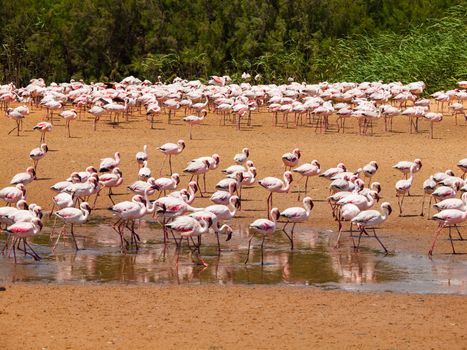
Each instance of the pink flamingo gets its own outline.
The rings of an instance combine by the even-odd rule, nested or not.
[[[267,199],[267,212],[269,215],[269,211],[273,205],[272,196],[274,192],[279,193],[288,193],[291,184],[293,180],[292,174],[290,171],[286,171],[283,176],[284,181],[274,177],[267,177],[259,181],[259,184],[264,188],[270,192],[270,193]]]
[[[26,198],[26,189],[24,185],[25,184],[19,183],[21,184],[17,184],[14,188],[13,186],[6,187],[0,190],[0,199],[6,201],[8,206],[12,203],[16,203],[21,200],[25,200]]]
[[[366,210],[361,212],[350,221],[353,223],[358,225],[356,226],[360,229],[360,233],[357,246],[354,244],[354,248],[358,249],[360,244],[361,237],[363,233],[368,234],[366,231],[366,228],[372,228],[374,236],[383,248],[387,255],[388,251],[381,241],[377,235],[374,227],[386,221],[392,212],[392,209],[389,202],[385,202],[381,204],[381,209],[382,213],[376,210]]]
[[[40,143],[45,143],[45,135],[46,133],[51,131],[52,129],[52,124],[48,122],[38,122],[33,128],[33,130],[38,130],[41,132],[41,136]]]
[[[199,176],[201,175],[205,175],[209,170],[209,168],[210,164],[208,160],[206,160],[202,161],[190,162],[187,167],[183,170],[183,172],[191,174],[190,182],[192,180],[195,175],[196,177],[196,182],[200,191],[200,194],[202,198],[203,196],[203,192],[202,194],[201,188],[199,184]]]
[[[353,228],[353,224],[351,220],[355,217],[361,212],[360,208],[353,204],[348,203],[342,206],[341,206],[337,216],[339,233],[334,247],[337,248],[339,247],[340,238],[342,233],[342,221],[350,221],[350,235],[352,238]]]
[[[135,157],[137,162],[140,167],[145,163],[143,162],[148,160],[147,147],[147,145],[144,145],[143,147],[143,151],[141,151],[137,152]]]
[[[118,167],[117,167],[112,170],[112,173],[104,174],[99,177],[99,181],[103,186],[103,187],[99,189],[99,191],[96,196],[93,206],[94,207],[100,192],[104,187],[109,189],[108,194],[108,196],[114,206],[115,202],[112,198],[113,193],[112,190],[113,188],[118,187],[123,183],[123,175],[121,171]]]
[[[29,156],[33,163],[34,170],[37,171],[38,161],[45,157],[48,151],[48,147],[47,144],[44,143],[40,145],[40,147],[35,148],[30,152]]]
[[[13,236],[13,241],[10,249],[14,250],[13,251],[14,259],[16,265],[16,249],[23,251],[25,255],[29,255],[36,261],[41,259],[39,255],[32,248],[26,240],[38,234],[41,230],[43,226],[41,221],[39,218],[35,218],[30,222],[19,222],[15,223],[7,228],[6,230],[9,234]],[[20,244],[23,243],[23,249],[21,249]]]
[[[177,155],[181,153],[185,148],[185,144],[184,140],[178,140],[176,144],[174,143],[167,143],[157,148],[165,155],[160,171],[160,175],[161,174],[166,160],[168,156],[169,161],[170,173],[171,175],[172,173],[172,167],[171,158],[173,155]]]
[[[99,172],[108,172],[119,166],[121,160],[119,151],[118,153],[117,151],[112,159],[111,157],[101,159],[100,167],[99,168]]]
[[[22,119],[26,118],[25,117],[24,114],[17,110],[16,109],[8,108],[6,112],[7,117],[16,121],[16,126],[8,132],[8,135],[12,133],[15,130],[17,130],[17,136],[19,136],[20,126]]]
[[[314,205],[312,199],[309,197],[305,197],[303,200],[303,207],[291,207],[286,209],[280,213],[280,216],[285,218],[287,221],[282,229],[285,234],[290,241],[292,251],[294,248],[294,230],[297,223],[302,223],[306,221],[309,217]],[[292,223],[292,228],[289,236],[288,232],[287,234],[286,228],[289,223]]]
[[[159,178],[155,180],[153,184],[157,189],[157,190],[161,192],[163,191],[165,197],[167,189],[168,190],[175,190],[180,182],[180,178],[179,174],[175,173],[173,173],[170,178]]]
[[[305,196],[307,193],[307,188],[309,177],[316,176],[320,174],[320,163],[316,160],[312,160],[311,163],[305,163],[298,167],[292,170],[292,171],[302,175],[302,177],[298,182],[300,182],[303,178],[304,177],[306,177],[305,184]],[[299,200],[300,198],[300,191],[299,189]]]
[[[75,109],[70,109],[72,110],[67,110],[62,112],[59,114],[65,121],[66,127],[68,131],[68,137],[71,138],[70,129],[70,123],[71,121],[76,119],[77,117],[77,113]]]
[[[18,173],[14,175],[10,182],[10,184],[16,185],[19,184],[23,184],[25,185],[30,183],[34,180],[36,179],[36,173],[34,169],[34,167],[28,167],[25,172]]]
[[[272,220],[266,219],[258,219],[249,225],[250,230],[254,232],[253,233],[250,238],[248,244],[248,248],[247,257],[244,263],[247,264],[249,260],[251,242],[254,237],[256,232],[262,235],[261,250],[261,265],[265,264],[264,263],[264,243],[266,235],[271,236],[276,231],[277,227],[277,222],[280,216],[279,208],[273,208],[269,214],[271,219]]]
[[[250,153],[248,148],[243,148],[241,153],[236,154],[233,159],[234,159],[234,162],[240,165],[245,163],[248,159]]]
[[[297,166],[300,158],[301,157],[301,153],[299,149],[297,148],[292,151],[293,152],[286,153],[282,155],[282,161],[285,167],[285,170],[291,170],[291,168]]]
[[[432,256],[436,241],[442,229],[449,226],[449,236],[451,244],[453,254],[456,254],[454,247],[451,234],[451,226],[455,226],[461,239],[463,239],[458,230],[457,225],[463,222],[467,219],[467,211],[464,211],[456,209],[445,209],[435,215],[431,218],[439,222],[438,228],[435,233],[434,236],[431,248],[428,253],[429,256]]]
[[[203,121],[207,116],[207,112],[206,110],[202,110],[201,112],[201,116],[190,115],[183,118],[183,121],[189,124],[189,130],[190,140],[192,140],[192,126],[201,124]]]
[[[89,218],[91,212],[91,208],[87,202],[81,202],[79,210],[78,208],[68,207],[61,209],[54,214],[64,222],[63,227],[57,238],[52,251],[54,251],[62,235],[66,235],[66,225],[69,224],[71,225],[70,233],[74,244],[75,250],[79,250],[77,242],[75,237],[73,228],[75,224],[83,224],[87,222]]]

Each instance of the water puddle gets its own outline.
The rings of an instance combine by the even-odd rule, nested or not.
[[[222,253],[217,255],[217,243],[214,234],[203,237],[201,253],[209,267],[193,264],[192,259],[196,260],[185,243],[179,254],[179,262],[177,266],[177,251],[173,242],[167,245],[163,244],[160,231],[155,223],[143,223],[139,230],[142,243],[137,254],[133,251],[126,254],[120,253],[118,235],[107,225],[96,219],[91,226],[75,228],[79,246],[86,248],[75,253],[70,242],[60,243],[55,254],[51,254],[48,231],[33,240],[34,248],[44,258],[38,262],[19,256],[16,266],[12,258],[0,257],[0,282],[85,283],[89,282],[98,283],[219,284],[227,285],[238,284],[288,285],[299,286],[316,286],[327,289],[341,289],[355,291],[386,291],[395,292],[467,294],[467,260],[461,256],[439,255],[432,260],[423,255],[413,255],[398,253],[386,256],[379,251],[363,248],[357,254],[346,240],[340,249],[332,249],[329,233],[319,233],[308,230],[297,232],[295,236],[296,247],[292,253],[287,238],[278,232],[269,240],[265,240],[264,265],[261,265],[260,241],[255,239],[248,264],[244,264],[248,243],[246,226],[238,227],[231,241],[225,243],[222,237]]]

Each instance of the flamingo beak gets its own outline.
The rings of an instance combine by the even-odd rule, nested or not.
[[[231,240],[232,236],[232,232],[229,232],[227,235],[226,241],[227,241]]]

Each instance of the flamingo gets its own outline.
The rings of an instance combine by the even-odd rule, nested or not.
[[[233,159],[235,163],[239,164],[240,165],[244,164],[248,159],[249,155],[249,149],[247,148],[243,148],[241,153],[236,154]]]
[[[435,191],[432,194],[433,197],[438,200],[442,200],[450,198],[455,198],[456,194],[456,190],[449,186],[439,186],[441,187],[437,187]]]
[[[104,187],[109,189],[108,194],[108,196],[114,206],[115,203],[112,198],[113,193],[111,189],[120,186],[123,182],[123,175],[121,171],[118,167],[117,167],[112,170],[112,173],[104,174],[99,177],[99,182],[104,186],[99,189],[99,191],[96,196],[93,206],[94,207],[100,192]]]
[[[432,216],[432,219],[438,221],[438,228],[435,232],[431,248],[428,253],[429,256],[432,256],[436,241],[442,229],[449,226],[449,237],[451,244],[453,254],[456,254],[454,247],[451,234],[451,226],[455,226],[457,230],[457,225],[463,222],[467,219],[467,211],[464,211],[456,209],[446,209]],[[459,235],[462,240],[462,237],[458,231]]]
[[[424,115],[424,118],[428,120],[430,123],[430,138],[432,139],[434,138],[433,133],[433,129],[434,123],[437,123],[442,121],[443,120],[443,116],[442,113],[428,112]]]
[[[7,206],[1,207],[0,208],[0,224],[5,224],[8,226],[14,223],[12,217],[17,211],[22,210],[27,210],[29,207],[26,201],[24,200],[20,200],[16,203],[16,207]]]
[[[19,184],[23,184],[25,185],[30,183],[34,180],[36,179],[36,173],[34,169],[34,167],[28,167],[25,172],[18,173],[11,179],[10,184],[16,185]]]
[[[149,187],[144,190],[144,196],[138,195],[133,196],[132,201],[126,201],[115,204],[111,209],[114,215],[118,217],[118,220],[113,224],[112,228],[118,233],[120,237],[121,249],[128,249],[130,244],[124,237],[124,230],[126,226],[131,232],[131,243],[135,245],[136,250],[139,249],[138,245],[139,237],[134,228],[134,221],[140,219],[149,212],[154,211],[155,207],[154,205],[149,211],[146,205],[149,201],[148,194],[150,187]],[[133,224],[131,229],[127,226],[131,220]]]
[[[43,219],[42,218],[43,215],[42,208],[36,204],[33,203],[29,205],[28,204],[27,208],[21,209],[19,209],[9,215],[9,219],[14,222],[30,222],[35,218]]]
[[[366,228],[372,228],[374,236],[384,250],[387,255],[388,251],[384,245],[377,235],[374,226],[380,225],[387,220],[392,211],[391,205],[387,202],[383,202],[381,205],[381,212],[374,210],[366,210],[361,212],[350,221],[353,223],[358,225],[356,226],[360,229],[360,233],[357,246],[353,248],[359,249],[361,237],[363,233],[368,234],[366,231]]]
[[[198,188],[199,188],[201,197],[203,197],[203,192],[202,194],[201,188],[199,184],[199,175],[204,175],[208,172],[210,164],[208,160],[206,160],[202,161],[190,162],[187,167],[183,170],[183,172],[191,174],[190,182],[192,180],[195,175],[196,177],[196,181]]]
[[[168,120],[168,124],[172,123],[171,122],[172,110],[173,112],[173,116],[175,119],[176,112],[180,107],[180,102],[174,99],[169,99],[163,102],[164,106],[168,108],[169,109]]]
[[[448,209],[456,209],[464,211],[467,211],[467,192],[462,194],[461,199],[455,198],[449,198],[441,201],[433,205],[433,207],[440,211]]]
[[[267,177],[259,181],[259,184],[264,188],[270,192],[270,193],[267,199],[267,212],[269,215],[269,210],[273,205],[272,200],[272,196],[274,192],[279,193],[288,193],[291,184],[293,180],[292,174],[290,171],[286,171],[283,176],[284,182],[278,178],[272,177]]]
[[[346,204],[353,204],[357,206],[361,210],[367,210],[374,206],[379,199],[378,191],[370,190],[367,196],[356,193],[351,193],[342,197],[341,199],[337,201],[337,205],[342,206]]]
[[[127,112],[128,108],[128,101],[126,98],[124,101],[124,105],[117,103],[112,102],[104,105],[103,108],[108,111],[115,114],[114,119],[112,125],[114,127],[119,124],[119,118],[121,113],[122,115]]]
[[[13,251],[14,259],[16,265],[16,248],[24,252],[25,255],[29,255],[36,261],[41,259],[39,255],[32,248],[27,241],[27,239],[37,235],[42,229],[43,225],[39,218],[35,218],[30,222],[18,222],[11,225],[6,230],[9,234],[13,236],[13,241],[10,249],[14,250]],[[21,241],[23,244],[23,249],[20,248]]]
[[[210,198],[211,201],[216,204],[228,204],[231,197],[236,190],[236,182],[231,182],[228,187],[228,191],[222,191],[224,190],[214,192]]]
[[[53,116],[54,110],[59,110],[63,108],[63,106],[61,102],[53,100],[49,100],[51,101],[47,101],[44,105],[46,107],[47,111],[47,120],[48,118],[53,125]]]
[[[320,174],[320,164],[317,160],[313,160],[309,163],[305,163],[298,167],[292,170],[292,171],[302,175],[302,178],[298,181],[300,182],[303,177],[306,177],[305,184],[305,196],[307,193],[307,186],[309,178],[309,177],[316,176]],[[299,192],[299,200],[300,198],[300,190]]]
[[[95,105],[88,111],[88,112],[94,116],[93,129],[95,132],[97,128],[97,123],[99,120],[101,115],[103,115],[106,111],[103,107]]]
[[[350,221],[350,236],[352,237],[353,228],[353,224],[351,220],[357,216],[361,211],[359,207],[353,204],[349,203],[350,204],[345,204],[341,206],[337,216],[339,233],[336,241],[335,248],[338,248],[342,231],[342,221]]]
[[[420,159],[416,159],[412,162],[408,161],[401,161],[394,165],[393,168],[400,171],[404,174],[406,179],[411,170],[412,167],[415,166],[413,169],[413,173],[419,172],[422,167],[422,163]]]
[[[47,144],[44,143],[40,145],[40,147],[35,148],[30,152],[29,156],[33,163],[34,170],[37,171],[38,161],[45,157],[48,151],[48,147]]]
[[[33,128],[33,130],[39,130],[41,133],[41,137],[40,141],[41,143],[45,143],[45,135],[46,133],[51,131],[52,129],[52,124],[48,122],[38,122]]]
[[[154,177],[150,177],[147,181],[142,181],[140,180],[135,182],[129,186],[127,188],[131,191],[136,194],[144,195],[144,192],[148,187],[149,189],[148,195],[153,195],[156,191],[156,187],[152,185],[154,185],[155,179]]]
[[[434,180],[432,175],[430,178],[424,181],[423,186],[424,193],[423,194],[422,203],[422,207],[420,216],[424,216],[424,206],[425,196],[428,195],[430,196],[428,207],[428,218],[430,215],[431,204],[432,198],[432,193],[435,191],[437,184]]]
[[[462,172],[463,173],[461,177],[464,179],[466,175],[467,171],[467,158],[465,158],[461,160],[457,163],[457,165]]]
[[[71,227],[70,232],[74,245],[76,251],[79,250],[77,242],[75,237],[73,228],[75,224],[83,224],[87,222],[89,218],[91,212],[91,208],[87,202],[81,202],[79,210],[78,208],[68,207],[61,209],[54,214],[64,222],[62,230],[59,234],[52,250],[54,251],[62,235],[66,235],[66,225],[70,223]]]
[[[192,252],[194,252],[197,256],[202,265],[207,266],[209,265],[203,260],[198,251],[199,247],[194,243],[193,236],[200,236],[203,234],[207,233],[212,223],[211,219],[207,217],[207,221],[201,220],[199,221],[194,218],[187,216],[181,216],[174,219],[176,220],[164,225],[171,230],[177,231],[180,235],[180,241],[176,242],[179,253],[183,237],[186,238],[191,251],[189,240],[190,238],[195,248]],[[178,264],[178,255],[177,257],[177,266]]]
[[[176,144],[172,143],[167,143],[157,148],[165,155],[160,171],[161,175],[164,164],[168,156],[169,161],[170,173],[171,175],[172,173],[172,166],[171,159],[172,155],[177,155],[181,153],[185,148],[185,144],[184,140],[178,140]]]
[[[302,223],[308,220],[309,217],[314,205],[312,199],[309,197],[305,197],[303,200],[303,207],[291,207],[286,209],[280,213],[280,216],[285,218],[287,221],[282,229],[285,234],[290,241],[291,245],[291,250],[295,249],[294,248],[294,231],[296,223]],[[292,223],[292,228],[289,235],[286,230],[286,228],[289,223]]]
[[[77,114],[76,110],[72,109],[71,110],[67,110],[62,112],[59,114],[65,121],[68,132],[68,136],[69,138],[71,137],[70,130],[70,123],[71,121],[76,119],[77,118]]]
[[[201,124],[204,119],[205,119],[207,115],[207,111],[206,110],[202,110],[201,112],[201,116],[190,115],[183,118],[183,121],[189,124],[189,130],[190,140],[192,140],[192,126],[195,125]]]
[[[198,191],[198,187],[195,181],[190,181],[188,185],[188,189],[183,189],[179,191],[175,191],[170,193],[168,196],[170,197],[182,199],[185,203],[190,204],[194,201],[196,192]]]
[[[222,170],[223,173],[228,175],[233,174],[240,172],[244,172],[247,170],[244,166],[240,165],[232,165]],[[255,166],[254,165],[254,164],[251,160],[247,160],[246,163],[247,168]]]
[[[229,206],[218,204],[208,206],[204,208],[204,211],[212,212],[213,213],[217,216],[219,222],[220,221],[226,221],[230,220],[236,215],[237,211],[240,206],[240,201],[239,197],[234,195],[229,200]]]
[[[56,205],[59,209],[59,210],[64,208],[73,207],[75,204],[75,198],[72,194],[64,192],[60,192],[62,193],[59,193],[53,197],[53,205],[51,210],[49,214],[49,218],[53,215],[55,207]]]
[[[371,180],[373,176],[374,176],[378,169],[378,165],[376,161],[372,161],[370,162],[361,168],[365,177],[368,177],[369,181],[368,183],[371,183]]]
[[[219,235],[220,234],[226,235],[226,241],[229,241],[231,239],[233,231],[231,227],[226,224],[219,226],[217,221],[217,217],[214,213],[206,211],[198,211],[189,214],[190,217],[194,218],[199,221],[206,221],[210,218],[212,222],[211,226],[216,236],[218,247],[218,254],[220,254],[221,250]]]
[[[26,198],[26,189],[24,185],[25,184],[20,183],[13,187],[13,186],[6,187],[0,190],[0,199],[1,199],[7,202],[7,205],[11,205],[11,203],[16,203],[21,200],[25,200]]]
[[[251,243],[252,239],[254,238],[256,233],[262,234],[261,251],[261,265],[264,265],[264,242],[266,235],[271,236],[276,231],[277,227],[277,222],[280,216],[279,208],[274,208],[268,214],[272,220],[266,219],[258,219],[253,222],[249,225],[249,229],[254,232],[253,233],[250,238],[248,244],[248,248],[247,257],[244,263],[247,264],[249,259]]]
[[[319,175],[319,177],[323,177],[327,179],[330,179],[336,175],[340,173],[346,172],[347,170],[344,164],[343,163],[339,163],[335,168],[330,168],[328,169],[324,172]]]
[[[25,117],[24,114],[17,110],[16,109],[8,108],[6,112],[7,117],[16,121],[16,126],[8,132],[8,136],[9,135],[15,130],[17,130],[17,136],[19,136],[20,126],[20,125],[22,121]]]
[[[144,160],[143,162],[143,166],[139,169],[138,174],[139,179],[144,181],[151,177],[151,169],[146,165],[148,164],[147,160]]]
[[[139,166],[143,166],[144,162],[148,160],[147,147],[147,145],[144,145],[143,147],[143,151],[140,151],[136,153],[136,160]]]
[[[158,191],[164,192],[164,197],[165,195],[167,190],[175,190],[180,181],[180,177],[178,173],[173,173],[170,178],[158,178],[158,179],[154,181],[153,185],[157,188]]]
[[[297,148],[292,151],[293,152],[286,153],[282,155],[282,161],[285,167],[285,171],[293,169],[291,168],[297,166],[300,158],[301,157],[301,153],[299,149]]]
[[[121,160],[119,151],[118,153],[117,151],[114,156],[114,158],[110,157],[101,159],[100,167],[99,168],[99,172],[108,172],[119,166]]]
[[[413,164],[410,169],[410,177],[407,179],[400,180],[396,182],[395,187],[396,191],[396,195],[398,199],[398,204],[400,212],[399,211],[399,216],[402,216],[402,208],[403,202],[405,195],[409,192],[414,180],[414,174],[417,170],[417,165]]]

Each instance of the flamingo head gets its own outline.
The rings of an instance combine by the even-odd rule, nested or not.
[[[230,198],[230,202],[234,205],[234,207],[237,209],[241,208],[240,207],[241,202],[238,196],[233,196]]]
[[[280,214],[280,212],[278,208],[273,208],[270,213],[271,215],[271,219],[272,217],[275,221],[279,220]]]
[[[97,175],[97,169],[93,166],[89,166],[86,168],[86,172],[92,173],[92,174],[96,173]]]
[[[311,197],[306,197],[303,199],[303,203],[305,208],[309,208],[310,212],[313,209],[314,205],[314,204]]]
[[[376,161],[371,161],[369,164],[375,167],[375,169],[378,169],[378,165]]]
[[[41,207],[37,205],[33,208],[33,212],[37,218],[42,219],[43,215],[43,212]]]
[[[253,167],[254,165],[253,161],[249,160],[246,162],[247,167]]]
[[[212,157],[215,161],[215,162],[217,166],[220,162],[220,156],[217,154],[213,154]]]
[[[371,185],[371,189],[375,191],[379,194],[381,191],[381,184],[378,182],[373,182]]]
[[[42,230],[43,226],[41,219],[37,217],[37,218],[32,219],[32,221],[31,221],[35,226],[39,227],[39,231]]]
[[[178,185],[180,181],[180,177],[178,173],[173,173],[171,177],[176,183],[176,185]]]
[[[255,178],[257,175],[257,169],[254,167],[250,167],[249,171],[250,169],[250,171],[253,175]]]
[[[318,167],[319,168],[320,168],[320,164],[318,160],[314,160],[310,163]]]
[[[36,178],[36,172],[33,167],[28,167],[26,171],[28,173],[32,175],[35,180]]]
[[[122,172],[119,167],[115,167],[117,168],[114,168],[113,172],[114,174],[119,176],[121,177],[123,176]]]
[[[292,173],[290,171],[286,171],[284,174],[285,179],[287,179],[287,181],[289,184],[292,183],[293,179]]]
[[[389,202],[386,202],[382,203],[381,207],[383,210],[387,210],[387,215],[389,216],[392,212],[392,208]]]
[[[337,168],[341,168],[344,172],[348,170],[347,169],[345,165],[343,164],[345,163],[339,163],[337,166]]]
[[[198,186],[196,182],[195,181],[191,181],[188,185],[188,187],[192,189],[195,194],[198,190]]]
[[[249,150],[248,148],[244,148],[242,151],[242,153],[243,153],[248,157],[249,157],[249,153],[250,155]]]
[[[226,225],[224,231],[225,229],[225,233],[227,236],[226,241],[228,241],[232,238],[233,230],[230,226]]]
[[[177,144],[182,147],[182,150],[186,147],[185,142],[185,141],[181,139],[179,140],[178,140]]]
[[[47,144],[43,143],[45,144],[41,144],[41,149],[46,153],[47,153],[49,149],[48,148]]]
[[[301,152],[300,149],[297,148],[293,150],[292,153],[294,153],[297,157],[299,160],[301,156]]]
[[[415,159],[414,162],[418,167],[420,170],[422,167],[422,163],[420,159]]]

